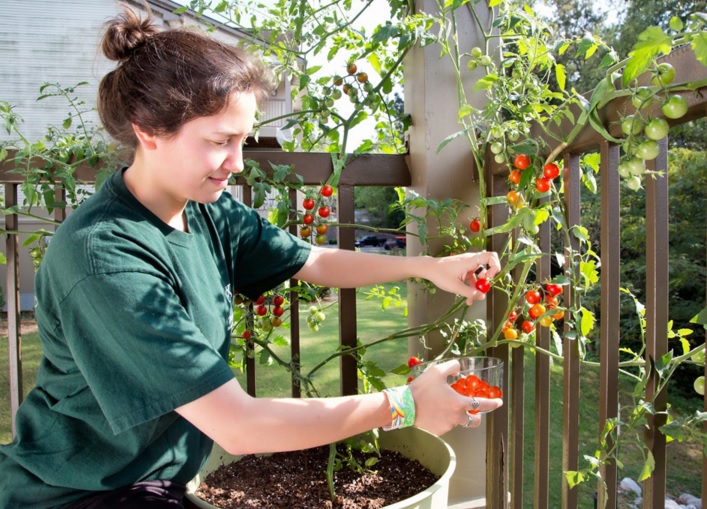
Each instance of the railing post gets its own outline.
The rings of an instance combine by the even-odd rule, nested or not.
[[[23,397],[22,361],[21,356],[21,336],[20,283],[19,260],[19,238],[17,234],[8,233],[6,240],[6,252],[7,262],[6,283],[8,334],[9,375],[10,389],[10,407],[12,426],[12,437],[16,436],[15,416]],[[18,184],[10,183],[5,185],[5,202],[7,209],[18,205]],[[18,214],[8,214],[6,218],[6,229],[11,232],[19,230]]]
[[[651,370],[646,389],[646,400],[653,403],[656,414],[647,416],[648,424],[645,435],[647,445],[655,461],[655,469],[651,477],[644,482],[643,507],[647,509],[660,509],[665,507],[666,483],[666,438],[658,428],[666,423],[667,393],[659,390],[660,377],[652,367],[668,350],[668,317],[669,279],[668,273],[669,255],[668,233],[669,219],[668,212],[667,137],[660,141],[660,156],[649,163],[649,170],[665,172],[665,175],[654,178],[646,178],[646,296],[646,361]]]

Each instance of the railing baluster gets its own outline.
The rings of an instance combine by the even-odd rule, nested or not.
[[[514,351],[514,362],[510,362],[509,348],[506,344],[492,349],[488,354],[502,359],[505,365],[503,384],[504,395],[510,393],[510,397],[504,397],[506,404],[498,410],[487,414],[486,457],[486,506],[491,509],[504,509],[508,507],[509,478],[509,469],[512,469],[510,482],[511,502],[516,509],[522,507],[523,479],[523,441],[513,443],[514,458],[509,462],[509,416],[512,412],[512,432],[514,439],[523,435],[523,424],[522,416],[524,411],[522,373],[523,367],[521,351],[521,362],[515,363],[516,355]],[[491,324],[496,324],[505,319],[505,311],[508,304],[507,296],[503,292],[493,291],[488,297],[487,316]],[[486,177],[493,196],[505,193],[505,189],[507,185],[506,174],[496,174],[492,172],[493,165],[486,163]],[[487,220],[490,226],[496,226],[507,222],[509,212],[506,206],[489,207]],[[501,253],[506,234],[493,235],[488,241],[486,248]],[[509,379],[513,379],[513,388],[509,383]]]
[[[550,362],[549,356],[537,353],[535,357],[536,370],[535,379],[535,468],[534,472],[535,494],[535,508],[549,508],[550,436]],[[550,256],[544,256],[536,262],[537,282],[540,283],[551,278],[551,260]],[[546,222],[541,225],[539,236],[539,247],[543,253],[551,253],[550,222]],[[536,325],[536,340],[539,347],[549,351],[551,336],[549,328]]]
[[[660,141],[660,155],[654,160],[649,162],[649,170],[665,172],[665,176],[656,178],[646,178],[646,354],[646,360],[651,366],[661,358],[668,350],[668,318],[669,278],[668,274],[669,254],[668,233],[669,217],[668,212],[667,137]],[[644,482],[643,507],[654,509],[664,508],[666,491],[666,437],[657,429],[667,421],[663,413],[647,417],[646,442],[655,461],[655,469],[651,477]],[[646,401],[652,401],[656,412],[665,412],[667,404],[667,393],[658,389],[659,377],[652,368],[646,389]]]
[[[563,386],[563,471],[578,471],[579,443],[578,431],[579,427],[580,393],[580,359],[578,339],[570,339],[565,335],[563,342],[564,363],[563,368],[564,377]],[[575,155],[565,154],[564,159],[565,163],[564,182],[567,217],[567,223],[570,228],[580,224],[580,177],[579,156]],[[575,509],[578,505],[578,491],[576,487],[570,488],[568,483],[563,478],[562,483],[562,508],[567,509]],[[564,292],[566,305],[569,310],[576,304],[574,291],[571,287]],[[570,246],[565,246],[574,252],[578,251],[578,243],[576,238],[570,234]],[[567,258],[565,269],[571,269],[571,260]]]
[[[621,246],[620,223],[620,182],[617,168],[620,155],[620,146],[603,141],[601,145],[601,226],[600,235],[601,269],[600,278],[601,294],[600,353],[600,385],[599,432],[603,430],[607,420],[618,417],[618,368],[620,329],[620,258]],[[606,484],[606,489],[598,487],[598,507],[616,507],[617,501],[617,467],[613,458],[602,470],[602,478]],[[611,438],[607,436],[607,448],[613,445]]]
[[[19,236],[15,234],[8,234],[6,241],[6,256],[7,260],[6,275],[7,314],[8,328],[9,379],[10,383],[10,408],[12,423],[12,437],[16,436],[15,416],[23,397],[23,386],[21,344],[21,328],[19,252]],[[8,208],[16,206],[18,202],[18,184],[8,183],[5,187],[5,203]],[[19,231],[18,214],[10,214],[5,217],[6,230],[11,231]]]
[[[356,289],[339,289],[339,324],[340,344],[345,347],[355,347],[357,343],[357,328]],[[337,208],[338,222],[345,224],[355,224],[354,207],[354,194],[355,186],[341,183],[337,191]],[[341,395],[358,394],[358,387],[357,367],[355,359],[349,356],[343,356],[341,360]],[[337,236],[339,248],[349,250],[355,250],[355,229],[339,227],[337,231]]]
[[[292,397],[301,397],[301,385],[298,378],[300,372],[301,360],[300,326],[299,309],[299,300],[297,292],[294,290],[290,292],[290,343],[291,363],[293,371],[291,378],[291,391]],[[298,201],[297,191],[294,189],[289,189],[289,198],[290,202],[293,206],[290,213],[290,219],[292,223],[289,228],[289,232],[293,235],[298,236],[297,214],[296,209]],[[295,288],[298,284],[298,280],[290,279],[290,288]]]

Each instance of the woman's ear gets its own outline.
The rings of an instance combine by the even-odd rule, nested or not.
[[[141,128],[137,125],[133,123],[132,127],[141,147],[146,150],[154,150],[157,146],[156,139],[157,137],[153,134],[149,133]]]

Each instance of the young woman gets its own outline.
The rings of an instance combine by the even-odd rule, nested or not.
[[[227,362],[232,321],[233,295],[238,292],[254,298],[291,277],[328,287],[353,287],[424,276],[443,290],[466,296],[468,304],[484,297],[473,288],[474,272],[480,268],[491,278],[501,269],[496,253],[486,252],[439,259],[428,257],[403,258],[316,248],[273,226],[224,192],[230,176],[243,169],[242,146],[253,127],[258,100],[272,87],[265,69],[242,52],[192,30],[157,31],[152,22],[130,10],[108,23],[103,42],[104,54],[119,63],[99,84],[98,110],[106,129],[116,140],[136,149],[132,165],[116,173],[58,228],[36,277],[36,314],[44,355],[35,386],[18,411],[16,440],[0,449],[0,508],[184,508],[184,485],[199,471],[215,440],[229,452],[239,454],[301,449],[329,443],[378,427],[416,425],[439,435],[458,425],[478,426],[479,418],[466,413],[471,408],[492,409],[501,405],[501,400],[475,400],[458,395],[446,383],[447,376],[459,370],[456,360],[431,369],[407,386],[373,394],[321,399],[252,398],[239,386]]]

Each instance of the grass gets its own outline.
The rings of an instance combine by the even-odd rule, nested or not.
[[[668,466],[668,492],[676,496],[685,492],[698,496],[701,479],[702,448],[698,445],[672,442],[667,445]],[[580,449],[580,469],[587,465],[582,455],[593,455],[597,444],[599,395],[598,368],[582,366],[580,384],[582,406],[579,425]],[[555,402],[551,407],[550,430],[550,456],[551,474],[549,507],[560,507],[562,451],[562,365],[556,364],[551,367],[551,401]],[[367,300],[365,292],[358,292],[358,338],[365,343],[379,339],[406,326],[407,320],[400,308],[391,307],[381,313],[381,300]],[[302,365],[305,372],[334,351],[338,335],[338,308],[333,298],[326,309],[327,318],[318,333],[311,332],[305,323],[306,307],[302,308]],[[534,388],[535,364],[532,354],[528,353],[525,359],[525,394],[524,507],[533,507],[534,418],[535,414]],[[257,366],[257,389],[258,396],[286,396],[290,394],[289,375],[277,366]],[[0,346],[0,443],[10,442],[7,352],[7,341],[3,340]],[[407,360],[407,341],[399,340],[387,342],[370,350],[367,355],[387,371]],[[26,392],[32,386],[41,354],[41,349],[36,333],[23,334],[23,360]],[[619,480],[625,476],[637,480],[643,464],[642,454],[637,449],[626,447],[620,451],[620,459],[625,467],[619,471]],[[339,368],[337,362],[333,362],[317,374],[316,383],[322,394],[331,395],[339,393]],[[588,481],[579,486],[579,508],[592,509],[596,482]],[[701,407],[701,398],[674,400],[674,409],[679,413],[693,412]],[[631,381],[623,378],[620,382],[621,405],[627,405],[633,388]],[[390,385],[404,383],[404,377],[390,374],[385,381]],[[289,352],[286,347],[279,347],[277,353],[288,359]],[[400,289],[403,300],[406,291],[403,284]],[[389,290],[394,285],[386,285],[384,289]]]

